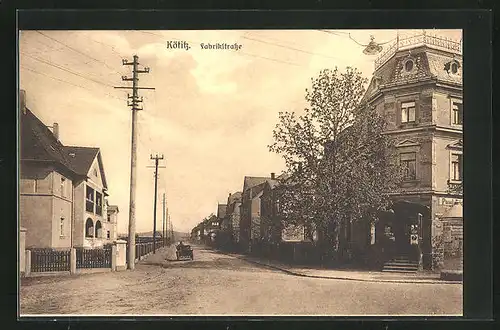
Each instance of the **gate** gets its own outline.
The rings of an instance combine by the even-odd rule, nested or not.
[[[70,271],[70,250],[64,250],[42,249],[31,249],[31,272],[47,272],[66,271]]]
[[[111,268],[111,259],[112,255],[110,246],[103,248],[92,249],[78,248],[76,250],[76,268],[80,269],[83,268]]]

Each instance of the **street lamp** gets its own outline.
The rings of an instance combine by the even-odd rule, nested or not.
[[[379,54],[382,50],[383,48],[384,47],[380,46],[389,42],[382,43],[378,43],[373,40],[375,39],[373,35],[370,35],[370,41],[369,43],[365,45],[358,42],[354,39],[352,38],[350,34],[349,33],[349,38],[355,42],[359,45],[365,47],[364,51],[362,52],[366,55],[375,55]]]

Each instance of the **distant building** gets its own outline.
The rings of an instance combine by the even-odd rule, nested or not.
[[[226,211],[227,205],[225,204],[218,204],[217,213],[217,218],[220,224],[220,229],[224,231],[228,231],[229,229],[229,224],[227,220],[226,219]]]
[[[242,192],[236,192],[235,193],[231,193],[228,197],[226,211],[226,217],[227,219],[232,242],[236,244],[239,242],[240,234],[240,209],[242,198]]]
[[[26,247],[53,248],[67,248],[73,246],[85,246],[90,247],[101,246],[105,243],[106,238],[103,233],[104,211],[104,200],[107,195],[107,185],[101,156],[99,148],[77,147],[66,147],[59,140],[59,127],[56,123],[51,126],[52,131],[44,124],[26,107],[25,98],[25,92],[21,90],[20,137],[20,224],[27,229],[26,238]]]
[[[279,215],[281,205],[278,192],[277,194],[277,189],[286,189],[286,185],[280,184],[280,181],[276,180],[269,180],[264,183],[261,198],[261,216],[260,227],[262,240],[268,243],[293,242],[299,242],[310,241],[309,236],[305,227],[301,225],[296,226],[290,225],[285,225]],[[283,175],[276,179],[284,179]]]
[[[104,228],[106,233],[106,238],[109,243],[114,242],[117,238],[117,233],[118,215],[119,211],[118,206],[114,205],[107,205],[107,212],[106,210],[107,217]],[[106,202],[107,204],[107,199]]]
[[[275,181],[274,173],[272,173],[270,177],[253,177],[245,176],[243,186],[240,216],[240,247],[245,251],[250,252],[252,244],[262,240],[260,220],[261,216],[260,212],[261,210],[261,198],[266,181]]]

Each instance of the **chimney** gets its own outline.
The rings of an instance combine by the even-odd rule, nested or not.
[[[58,123],[53,123],[52,129],[53,133],[57,140],[59,140],[59,127]]]
[[[271,173],[271,179],[273,179],[274,181],[275,177],[275,173]]]
[[[22,114],[26,114],[26,91],[24,90],[20,90],[19,95],[19,104],[20,110]]]

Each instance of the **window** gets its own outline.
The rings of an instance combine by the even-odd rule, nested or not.
[[[107,234],[107,239],[110,239],[110,232],[108,229]]]
[[[100,221],[97,221],[95,227],[95,237],[98,238],[102,238],[102,226]]]
[[[94,167],[93,172],[94,176],[97,177],[98,175],[97,169],[95,168]]]
[[[455,125],[462,125],[463,119],[463,107],[461,102],[457,101],[453,101],[452,104],[452,123]]]
[[[65,218],[63,217],[61,217],[60,220],[60,236],[63,237],[64,235],[64,222]]]
[[[406,102],[401,104],[401,122],[404,123],[415,122],[415,102]]]
[[[86,186],[86,211],[92,213],[94,212],[94,189],[88,186]]]
[[[86,221],[85,228],[85,237],[94,237],[94,233],[93,220],[90,218],[89,217]]]
[[[454,181],[462,181],[462,166],[463,162],[462,157],[463,159],[462,154],[452,154],[451,163],[451,179]]]
[[[111,220],[111,216],[109,213],[107,216],[107,221],[110,222]]]
[[[453,74],[457,74],[458,72],[458,65],[455,61],[453,64],[452,62],[451,69],[451,70]]]
[[[405,70],[408,72],[412,71],[412,70],[414,66],[414,64],[412,60],[408,60],[405,64]]]
[[[102,215],[102,194],[100,192],[96,192],[96,211],[95,213],[99,215]]]
[[[60,182],[60,193],[62,197],[66,197],[65,184],[66,179],[63,177],[61,177]]]
[[[412,180],[416,180],[416,155],[415,151],[410,153],[401,153],[400,156],[400,162],[402,173],[403,180],[407,181]]]

